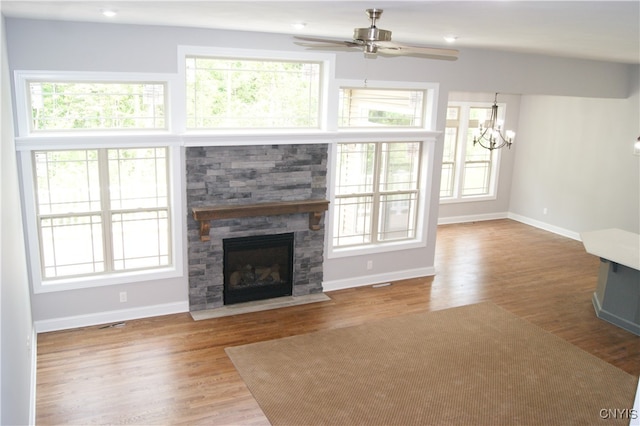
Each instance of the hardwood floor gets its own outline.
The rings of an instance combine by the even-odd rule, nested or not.
[[[395,282],[391,286],[376,288],[370,286],[330,292],[331,301],[195,322],[188,313],[131,321],[119,329],[94,327],[41,334],[38,338],[37,391],[36,414],[38,424],[216,424],[269,424],[224,352],[225,347],[278,338],[326,329],[356,325],[375,318],[391,317],[413,312],[437,310],[485,301],[490,301],[633,375],[640,376],[640,338],[597,318],[590,301],[596,284],[599,260],[585,252],[582,243],[508,220],[439,226],[434,276]]]

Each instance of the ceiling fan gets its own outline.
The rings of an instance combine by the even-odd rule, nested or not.
[[[432,59],[451,60],[457,60],[458,50],[450,49],[435,48],[423,46],[412,46],[396,43],[391,41],[391,31],[378,28],[375,23],[380,17],[384,10],[374,8],[372,9],[367,9],[366,13],[371,22],[370,28],[354,28],[353,40],[347,41],[328,38],[294,37],[297,39],[312,43],[296,43],[296,44],[313,49],[331,49],[335,50],[340,47],[355,48],[359,48],[367,55],[373,55],[377,54],[388,55],[418,56]]]

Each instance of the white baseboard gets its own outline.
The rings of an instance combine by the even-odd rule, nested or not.
[[[508,213],[508,218],[541,229],[566,237],[574,240],[581,241],[580,234],[577,232],[573,231],[533,219],[513,213]]]
[[[351,278],[323,282],[323,291],[326,292],[350,288],[401,280],[435,275],[435,267],[425,267],[409,270],[397,271],[386,273],[362,276]]]
[[[438,225],[475,222],[482,221],[502,219],[508,218],[508,212],[499,212],[497,213],[480,214],[459,216],[439,217],[438,220]]]
[[[189,312],[189,305],[188,301],[184,301],[165,304],[102,312],[91,314],[36,321],[34,323],[36,332],[39,333],[105,324],[123,321],[178,313]]]
[[[459,223],[466,223],[491,220],[503,219],[507,218],[541,229],[569,238],[579,241],[581,241],[579,233],[574,231],[569,230],[534,219],[530,218],[510,212],[499,212],[495,213],[444,217],[438,219],[438,225],[454,224]]]

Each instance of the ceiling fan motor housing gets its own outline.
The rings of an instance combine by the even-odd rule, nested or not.
[[[386,30],[378,28],[374,26],[373,27],[363,28],[357,28],[354,30],[354,34],[353,38],[356,40],[369,41],[373,42],[378,41],[391,41],[391,31]]]

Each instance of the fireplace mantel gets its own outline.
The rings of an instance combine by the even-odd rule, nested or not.
[[[291,214],[304,213],[309,213],[309,229],[316,231],[320,229],[320,222],[323,212],[328,210],[329,200],[302,200],[298,201],[290,201],[250,204],[248,205],[235,205],[204,207],[193,207],[192,212],[193,218],[200,222],[200,241],[210,241],[210,220],[238,218],[245,217],[267,216]]]

